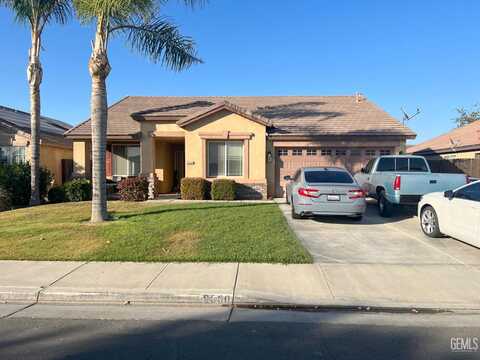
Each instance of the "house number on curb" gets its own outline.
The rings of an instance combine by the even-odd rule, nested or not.
[[[227,295],[203,295],[202,297],[203,303],[208,304],[229,304],[231,301],[231,296]]]

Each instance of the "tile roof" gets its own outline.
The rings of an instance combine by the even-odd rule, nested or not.
[[[218,96],[196,97],[152,97],[130,96],[121,100],[109,108],[109,118],[107,128],[107,135],[130,135],[140,132],[140,124],[132,118],[132,114],[146,116],[175,119],[181,122],[183,118],[191,117],[215,105],[226,101],[254,115],[268,120],[273,125],[269,129],[269,133],[281,136],[295,135],[300,136],[335,135],[395,135],[413,138],[416,136],[414,132],[400,123],[394,118],[371,102],[363,98],[359,103],[356,96],[240,96],[222,97]],[[87,120],[66,133],[71,136],[90,136],[90,121]]]
[[[72,142],[64,138],[63,134],[73,126],[61,121],[47,117],[41,116],[40,121],[40,139],[46,142],[64,145],[70,145]],[[0,123],[6,126],[14,128],[30,135],[30,113],[0,105]]]
[[[443,153],[479,149],[480,149],[480,119],[468,125],[461,127],[419,144],[408,147],[407,152],[410,153],[434,153],[432,152]]]

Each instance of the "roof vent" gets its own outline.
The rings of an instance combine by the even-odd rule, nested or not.
[[[357,92],[355,95],[356,101],[358,103],[360,103],[366,100],[365,96],[361,93]]]

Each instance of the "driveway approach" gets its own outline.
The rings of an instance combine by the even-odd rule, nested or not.
[[[279,204],[291,227],[303,244],[312,255],[315,263],[364,264],[419,265],[465,265],[480,269],[480,249],[471,246],[451,238],[432,239],[425,236],[420,229],[414,209],[401,209],[394,217],[386,219],[379,216],[374,202],[370,202],[365,215],[361,222],[339,217],[321,217],[308,219],[292,220],[290,213],[290,206],[284,203]]]

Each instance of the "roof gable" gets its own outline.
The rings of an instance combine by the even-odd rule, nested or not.
[[[475,148],[480,149],[480,119],[470,124],[456,129],[419,144],[412,146],[407,149],[407,153],[423,153],[446,152],[453,152],[461,150],[466,150]]]
[[[271,126],[271,122],[267,119],[261,116],[253,114],[247,110],[225,100],[224,101],[217,103],[189,116],[188,116],[176,122],[178,126],[183,127],[189,125],[207,117],[214,114],[224,110],[237,114],[243,117],[260,124],[266,126]]]

